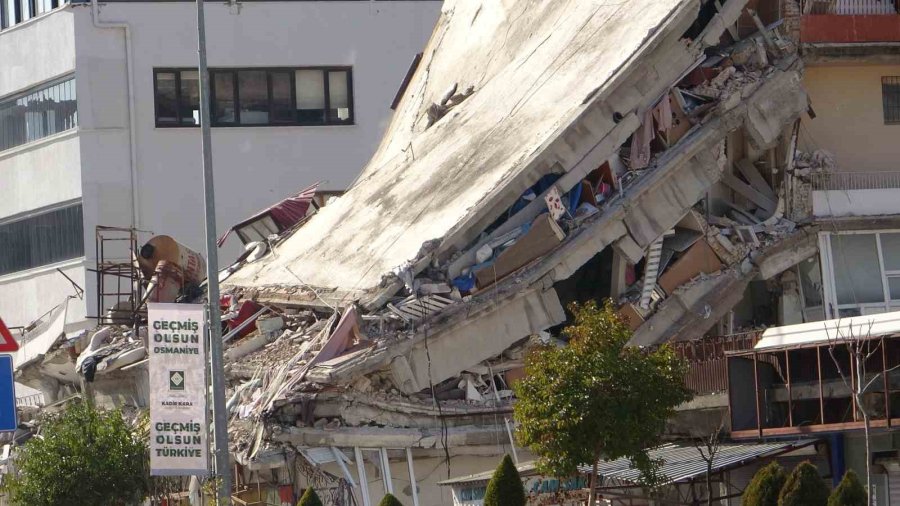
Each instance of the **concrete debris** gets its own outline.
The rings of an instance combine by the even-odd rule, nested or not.
[[[526,12],[533,2],[522,0],[495,6],[499,33],[534,40],[547,37],[546,46],[483,50],[486,39],[465,43],[469,20],[479,16],[467,2],[452,2],[439,23],[433,46],[410,85],[415,101],[403,99],[388,136],[357,184],[342,197],[263,246],[249,248],[228,272],[220,302],[224,313],[231,447],[240,462],[249,463],[295,445],[436,449],[442,445],[441,430],[457,443],[494,445],[508,434],[501,421],[515,401],[513,386],[526,375],[526,353],[538,343],[564,345],[568,303],[613,298],[634,334],[632,344],[643,346],[698,337],[722,322],[755,281],[771,279],[800,261],[783,246],[810,239],[810,226],[792,214],[802,182],[811,172],[832,170],[834,160],[823,152],[799,154],[785,167],[794,124],[809,103],[799,81],[803,66],[772,29],[727,48],[715,45],[741,12],[731,2],[694,41],[680,38],[696,19],[695,1],[637,0],[609,7],[602,2],[551,2],[542,15],[514,16],[506,10]],[[113,372],[138,374],[144,331],[110,325],[78,339],[71,356],[54,357],[95,383]],[[146,279],[154,283],[154,300],[204,300],[203,292],[187,298],[183,284],[198,283],[199,260],[172,239],[160,235],[142,248],[139,262]],[[544,25],[556,9],[590,21],[580,29]],[[550,85],[522,80],[554,69]],[[52,388],[67,377],[55,373]],[[429,128],[416,127],[424,116]],[[584,54],[568,57],[579,46]]]

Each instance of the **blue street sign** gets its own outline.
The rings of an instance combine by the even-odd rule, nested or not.
[[[15,392],[12,357],[9,355],[0,355],[0,431],[15,431],[17,427],[16,401]]]

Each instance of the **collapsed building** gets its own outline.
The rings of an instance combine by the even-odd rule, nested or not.
[[[381,145],[351,189],[313,214],[247,239],[247,253],[222,273],[231,450],[236,466],[236,494],[291,496],[308,485],[330,491],[329,502],[369,506],[390,491],[409,504],[448,504],[449,494],[437,484],[451,476],[491,470],[503,453],[529,458],[513,440],[512,385],[524,376],[524,356],[531,342],[564,342],[569,304],[611,298],[634,330],[633,346],[651,346],[805,320],[799,300],[803,261],[818,253],[817,227],[811,220],[810,174],[827,168],[823,155],[797,153],[798,121],[811,106],[801,83],[803,64],[775,1],[634,0],[629,2],[521,0],[509,3],[448,1],[422,58],[401,90],[395,114]],[[147,405],[145,332],[136,317],[71,337],[57,329],[60,310],[54,310],[27,336],[17,364],[19,380],[42,390],[50,403],[86,388],[98,404],[140,407]],[[142,280],[180,301],[201,297],[179,265],[154,264]],[[722,406],[720,398],[696,400],[670,427],[676,437]],[[151,282],[170,270],[173,286]],[[141,305],[132,303],[130,316],[139,316]]]

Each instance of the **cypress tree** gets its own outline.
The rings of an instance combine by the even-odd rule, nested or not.
[[[402,504],[396,497],[389,493],[383,497],[378,506],[402,506]]]
[[[524,488],[520,476],[509,455],[506,455],[495,470],[488,484],[484,500],[484,506],[524,506],[526,502]]]
[[[828,487],[822,479],[816,467],[808,461],[798,465],[789,476],[779,496],[778,506],[826,506],[829,494]]]
[[[307,488],[296,506],[323,506],[322,502],[312,487]]]
[[[827,506],[867,506],[868,503],[866,491],[854,470],[850,470],[845,473],[837,488],[834,489],[828,499]]]
[[[779,494],[786,480],[786,475],[784,470],[777,462],[773,461],[768,465],[758,470],[742,495],[742,504],[745,506],[777,506]]]

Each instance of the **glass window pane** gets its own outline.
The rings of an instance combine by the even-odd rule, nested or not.
[[[7,246],[0,249],[0,275],[29,269],[52,263],[82,256],[84,252],[83,221],[82,206],[78,205],[50,211],[16,221],[0,224],[0,241]]]
[[[160,72],[156,74],[156,117],[157,123],[175,123],[177,119],[176,94],[176,77],[174,73],[170,72]]]
[[[295,72],[296,88],[296,100],[298,116],[298,120],[302,123],[323,123],[325,116],[325,109],[324,82],[323,71],[319,70],[299,70]]]
[[[890,295],[891,300],[900,300],[900,277],[889,277],[888,280]]]
[[[882,233],[880,236],[884,265],[884,269],[887,271],[900,270],[900,233]]]
[[[882,279],[874,234],[836,234],[831,236],[831,242],[836,294],[838,304],[854,304],[880,302],[884,302]]]
[[[232,72],[216,72],[213,74],[214,94],[213,121],[220,123],[235,123],[235,98]]]
[[[240,123],[245,125],[252,124],[265,124],[269,123],[268,88],[267,81],[267,75],[265,71],[238,71],[239,85]]]
[[[271,113],[273,122],[294,122],[294,112],[292,106],[291,74],[288,72],[272,72],[270,75],[272,86],[272,106]]]
[[[181,123],[188,125],[199,125],[199,71],[181,71],[180,76],[181,80],[180,84],[181,88],[181,94],[179,107],[180,111]]]
[[[347,121],[350,117],[348,85],[348,72],[344,71],[331,71],[329,74],[329,121]]]

